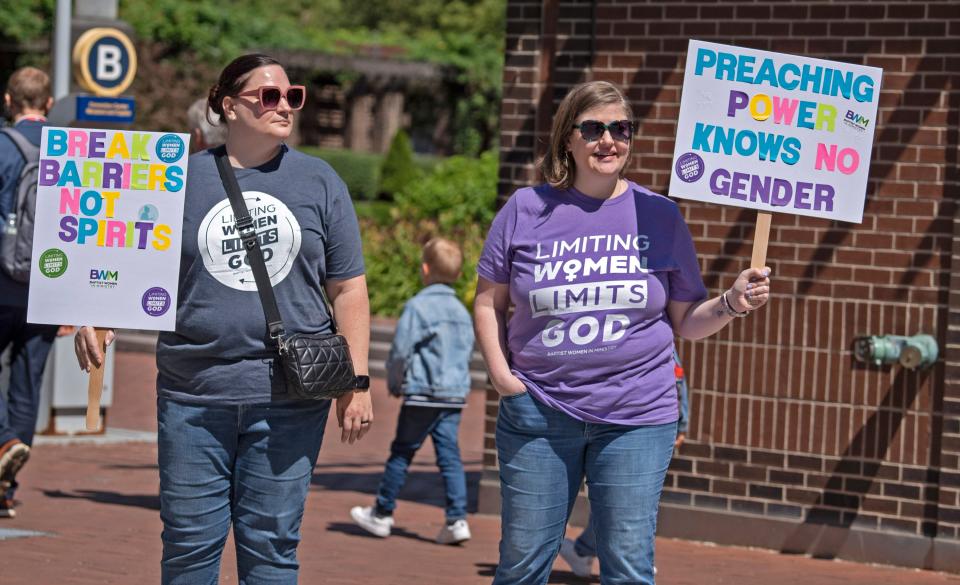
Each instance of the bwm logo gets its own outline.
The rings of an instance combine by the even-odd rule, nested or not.
[[[91,269],[89,272],[89,283],[91,287],[104,288],[113,288],[117,286],[120,272],[101,269]]]
[[[857,129],[863,131],[868,127],[870,120],[859,114],[851,110],[848,110],[845,115],[844,122]]]

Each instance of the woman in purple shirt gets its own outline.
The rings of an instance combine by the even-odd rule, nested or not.
[[[496,433],[502,496],[502,535],[495,584],[525,585],[546,583],[582,479],[586,477],[603,583],[653,584],[653,548],[659,497],[677,433],[678,412],[673,362],[674,334],[691,339],[705,338],[765,303],[769,293],[769,268],[744,270],[721,296],[707,299],[690,233],[675,203],[624,178],[634,126],[633,113],[622,92],[608,82],[590,82],[574,87],[561,103],[553,123],[549,149],[539,166],[548,183],[516,191],[499,213],[490,229],[478,267],[479,279],[475,304],[475,328],[492,382],[501,397]],[[507,322],[508,306],[516,308]]]

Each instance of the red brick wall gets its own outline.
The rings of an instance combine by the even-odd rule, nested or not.
[[[673,462],[663,498],[666,507],[860,531],[945,542],[960,539],[960,286],[950,267],[960,260],[958,137],[960,125],[960,2],[841,2],[525,1],[509,1],[501,131],[500,197],[537,180],[532,163],[547,129],[537,118],[538,103],[555,107],[570,85],[592,79],[612,80],[627,91],[640,123],[629,176],[655,190],[667,192],[687,43],[691,38],[881,67],[884,73],[864,221],[858,225],[780,214],[774,215],[767,263],[774,268],[774,296],[768,307],[707,340],[680,344],[691,386],[691,427],[688,441]],[[705,282],[713,294],[721,292],[750,260],[754,211],[679,200],[697,245]],[[853,362],[852,339],[861,334],[916,334],[931,333],[940,343],[940,359],[933,368],[916,374],[896,366],[872,367]],[[497,402],[490,394],[484,499],[490,500],[496,478],[496,459],[492,436]],[[556,50],[549,71],[538,69],[541,45]],[[556,39],[544,38],[545,16],[556,14]],[[807,544],[794,542],[777,548],[811,551]]]

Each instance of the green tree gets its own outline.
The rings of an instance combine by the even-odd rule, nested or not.
[[[389,150],[381,166],[379,191],[381,195],[385,194],[392,196],[403,191],[418,180],[420,175],[419,171],[415,164],[413,152],[409,137],[403,129],[397,131],[391,142]]]
[[[0,11],[0,38],[6,38],[21,43],[29,43],[38,41],[48,38],[52,32],[54,16],[55,0],[3,0],[3,7]]]
[[[197,61],[215,71],[229,59],[248,50],[300,49],[331,53],[354,54],[363,47],[386,46],[396,49],[406,58],[443,65],[453,72],[458,97],[453,120],[455,151],[472,155],[495,146],[504,48],[506,0],[367,0],[361,3],[344,0],[242,0],[226,5],[216,0],[120,0],[119,17],[131,24],[147,58],[158,59],[176,70],[159,78],[158,83],[173,84],[174,89],[193,94],[210,83],[207,79],[194,80]],[[51,39],[55,0],[3,0],[0,15],[0,37],[25,46]],[[33,62],[48,58],[48,54],[36,53],[26,59]],[[159,128],[165,118],[159,114],[149,122]],[[156,84],[140,83],[144,89],[153,89]],[[167,124],[177,123],[166,116]]]

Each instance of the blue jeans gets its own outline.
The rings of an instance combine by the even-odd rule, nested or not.
[[[414,406],[404,405],[399,414],[395,439],[391,445],[391,452],[379,485],[376,501],[376,514],[389,515],[393,513],[399,493],[405,482],[408,468],[414,456],[428,435],[433,439],[437,464],[441,471],[445,487],[446,497],[445,515],[447,523],[466,518],[467,496],[466,481],[458,444],[458,433],[461,416],[461,409]]]
[[[0,392],[0,445],[17,438],[27,445],[32,445],[36,426],[43,373],[58,327],[49,325],[26,324],[26,308],[6,306],[0,306],[0,354],[10,345],[10,382],[6,400]],[[12,499],[18,483],[14,482],[5,496]]]
[[[221,555],[229,530],[233,527],[240,584],[296,585],[299,566],[296,554],[305,502],[330,406],[329,401],[244,405],[191,404],[160,398],[158,402],[158,429],[161,517],[163,524],[162,584],[169,585],[217,585]]]
[[[659,500],[665,475],[671,459],[677,423],[647,426],[631,426],[585,423],[541,403],[527,393],[501,399],[496,431],[502,497],[500,559],[494,580],[494,585],[542,585],[546,583],[564,535],[568,518],[585,475],[596,533],[601,582],[605,585],[637,584],[652,585],[654,541]]]
[[[575,542],[575,551],[578,556],[588,556],[595,557],[597,548],[596,543],[596,534],[592,525],[592,513],[588,518],[588,522]]]

